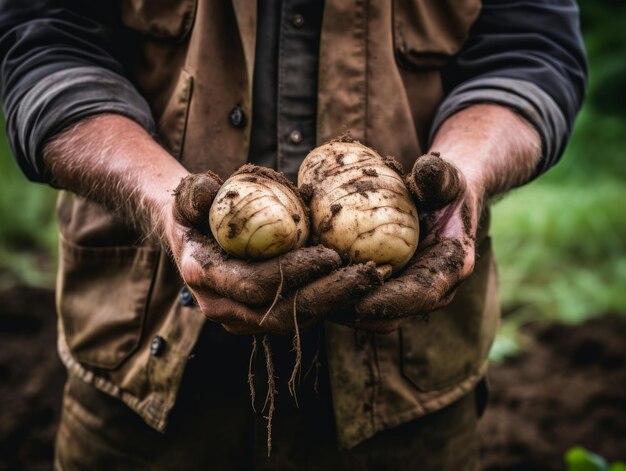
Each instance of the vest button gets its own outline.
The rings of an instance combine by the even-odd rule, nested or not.
[[[294,14],[292,18],[292,25],[297,28],[301,28],[304,24],[304,17],[300,14]]]
[[[151,355],[156,357],[160,356],[163,352],[166,346],[166,342],[164,338],[160,336],[156,335],[152,340],[150,347],[150,351]]]
[[[294,144],[298,144],[302,142],[303,138],[302,133],[298,130],[294,130],[290,133],[289,138],[289,140]]]
[[[245,114],[243,110],[240,106],[235,106],[231,111],[229,115],[229,121],[232,126],[236,128],[243,128],[246,123],[246,118]]]
[[[193,296],[187,286],[184,286],[181,290],[179,294],[179,304],[184,307],[194,306],[195,301],[193,297]]]

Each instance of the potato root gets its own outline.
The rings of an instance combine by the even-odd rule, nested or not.
[[[229,178],[221,187],[210,209],[209,220],[211,231],[216,240],[225,251],[237,257],[247,259],[263,259],[272,258],[304,245],[309,235],[309,219],[307,210],[297,191],[282,174],[272,170],[251,165],[245,165]]]
[[[301,192],[310,198],[309,205],[311,212],[311,230],[323,245],[336,250],[356,262],[373,261],[378,265],[391,264],[394,273],[408,262],[417,248],[419,233],[418,215],[414,202],[399,173],[399,164],[389,158],[384,159],[373,150],[347,137],[323,145],[310,152],[300,167],[298,182]]]

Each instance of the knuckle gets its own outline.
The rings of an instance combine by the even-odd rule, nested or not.
[[[253,305],[261,305],[265,304],[269,301],[268,296],[268,290],[264,288],[255,280],[249,278],[247,279],[240,280],[237,290],[239,294],[238,297],[242,303]]]
[[[467,278],[473,273],[476,263],[476,257],[474,253],[472,253],[467,256],[464,264],[463,271],[461,275],[461,279],[463,280]]]
[[[208,299],[201,296],[197,298],[198,305],[203,315],[208,319],[214,322],[222,324],[227,323],[231,323],[235,317],[230,309],[225,308],[220,301],[215,302],[215,299]]]
[[[186,247],[181,254],[178,264],[179,271],[184,282],[189,286],[193,288],[200,288],[203,284],[205,276],[204,271],[192,252],[191,247]]]
[[[239,324],[222,323],[221,325],[227,333],[235,335],[247,335],[257,333],[259,329],[256,329],[251,326],[246,326]]]
[[[202,313],[205,317],[211,321],[218,323],[223,323],[226,321],[231,320],[230,316],[223,312],[214,308],[209,305],[208,306],[204,303],[200,302],[200,309]]]

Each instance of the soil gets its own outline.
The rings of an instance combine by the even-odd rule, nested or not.
[[[194,174],[184,177],[174,191],[175,198],[176,216],[178,220],[184,225],[192,224],[203,230],[207,230],[207,215],[215,197],[223,183],[219,176],[210,171],[200,174]]]
[[[489,378],[491,393],[488,409],[480,425],[482,445],[482,469],[486,471],[507,470],[564,470],[563,455],[571,446],[580,445],[612,461],[626,459],[626,341],[626,316],[605,315],[576,326],[551,325],[534,331],[535,344],[518,357],[492,367]]]
[[[291,189],[295,193],[298,198],[301,198],[295,185],[282,173],[269,168],[257,166],[252,164],[245,164],[236,171],[231,177],[240,174],[249,174],[253,176],[260,176],[279,183]],[[244,181],[257,182],[256,178],[252,177]]]
[[[439,152],[432,152],[418,158],[410,174],[406,179],[406,184],[420,203],[419,208],[426,211],[431,211],[441,209],[457,199],[463,190],[464,185],[461,180],[459,172],[453,164],[441,158]]]
[[[533,329],[530,333],[535,342],[525,353],[491,368],[489,377],[491,394],[488,409],[480,424],[483,471],[509,470],[563,470],[563,452],[575,445],[581,445],[612,461],[626,457],[626,318],[608,314],[576,326],[555,325]],[[52,291],[33,288],[17,287],[0,293],[0,429],[0,470],[51,469],[54,435],[57,426],[65,373],[56,354],[55,335],[54,297]]]
[[[65,371],[56,353],[56,320],[54,308],[54,296],[52,291],[34,288],[18,287],[0,293],[0,470],[37,469],[51,469],[55,431],[59,420],[60,408]]]

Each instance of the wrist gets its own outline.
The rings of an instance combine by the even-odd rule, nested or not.
[[[442,157],[455,164],[465,177],[469,188],[480,198],[489,198],[527,182],[535,172],[541,156],[541,140],[535,129],[523,118],[508,108],[491,104],[473,105],[453,115],[444,122],[438,131],[431,146],[432,151],[440,152]]]
[[[56,186],[93,200],[119,215],[126,221],[138,228],[144,235],[162,237],[167,226],[174,198],[173,191],[184,176],[188,175],[187,170],[154,141],[152,137],[138,124],[123,116],[107,114],[85,119],[50,141],[44,150],[44,161]]]

